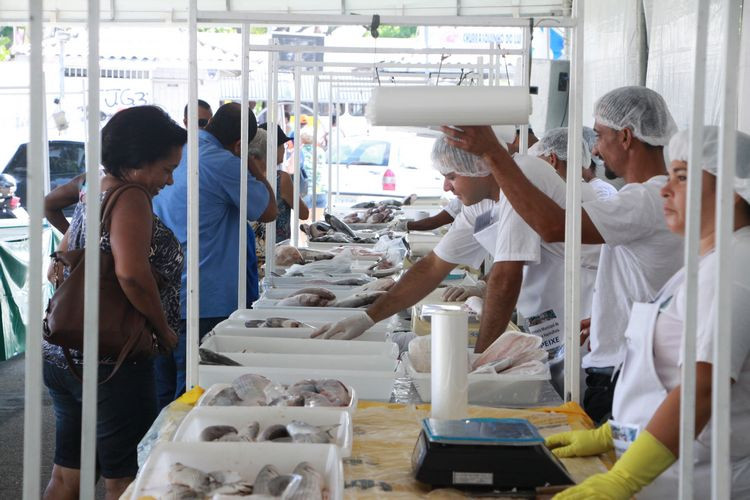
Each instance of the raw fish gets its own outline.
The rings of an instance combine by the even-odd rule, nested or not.
[[[264,465],[257,475],[254,484],[254,494],[264,494],[269,495],[271,494],[269,484],[273,479],[279,477],[280,473],[274,465]]]
[[[324,379],[316,381],[316,391],[330,401],[333,406],[348,406],[350,402],[350,395],[346,386],[336,379]]]
[[[271,382],[268,378],[255,374],[246,374],[240,376],[233,380],[232,385],[238,397],[242,400],[247,403],[259,405],[265,405],[266,401],[266,396],[264,390]]]
[[[424,373],[430,372],[431,364],[431,336],[418,336],[409,342],[408,350],[409,358],[413,367],[417,372]]]
[[[315,294],[309,293],[303,293],[280,300],[276,303],[276,307],[295,307],[299,306],[308,307],[323,307],[329,304],[330,300]]]
[[[518,365],[515,365],[503,372],[503,374],[509,374],[529,376],[546,374],[548,369],[544,363],[536,360],[532,360]]]
[[[332,431],[337,428],[339,424],[328,426],[316,426],[300,421],[294,420],[287,425],[286,428],[294,443],[330,443],[334,442],[336,438]]]
[[[271,317],[264,320],[247,320],[244,325],[249,328],[312,328],[312,326],[299,321],[287,318],[275,317]]]
[[[165,494],[159,497],[163,500],[201,500],[204,498],[204,494],[195,491],[186,486],[178,484],[173,484]]]
[[[304,398],[304,407],[330,407],[334,405],[327,398],[320,394],[312,392],[304,392],[302,394]]]
[[[345,223],[336,217],[331,214],[327,213],[324,216],[327,223],[336,231],[344,234],[352,238],[357,238],[356,233]]]
[[[323,489],[325,485],[323,477],[312,465],[307,462],[300,462],[295,468],[293,473],[302,476],[301,482],[294,494],[289,497],[289,500],[322,500],[323,496]]]
[[[507,331],[499,336],[473,363],[472,369],[475,369],[493,360],[507,358],[513,359],[515,365],[515,359],[527,352],[535,350],[540,347],[542,340],[540,336],[514,331]]]
[[[381,296],[387,292],[381,291],[372,291],[370,292],[358,293],[336,301],[329,305],[333,307],[355,308],[364,307],[373,303]]]
[[[380,278],[372,282],[366,284],[362,286],[358,289],[358,293],[364,292],[381,291],[387,291],[391,289],[396,283],[394,279],[390,277],[383,277],[385,278]]]
[[[241,366],[240,363],[228,357],[205,348],[199,348],[200,364],[207,365],[234,366]]]
[[[275,254],[276,264],[283,266],[289,266],[295,264],[304,264],[305,260],[299,250],[293,246],[284,245],[276,247]]]
[[[230,434],[232,434],[239,440],[238,436],[238,432],[236,428],[232,426],[228,425],[212,425],[204,428],[200,435],[200,441],[218,441]]]
[[[298,487],[302,480],[302,476],[295,474],[288,474],[286,475],[282,475],[275,477],[268,482],[268,489],[271,495],[275,497],[283,497],[292,494]]]
[[[257,439],[259,442],[266,441],[272,441],[279,440],[291,437],[287,429],[284,425],[278,424],[273,424],[265,429],[259,434]]]
[[[259,433],[259,422],[254,421],[249,424],[240,430],[238,434],[240,438],[246,441],[255,441]]]
[[[179,462],[175,462],[170,468],[168,474],[168,478],[171,484],[184,486],[196,492],[207,492],[211,487],[211,479],[208,475],[197,469],[186,466]]]
[[[336,300],[336,295],[330,291],[324,288],[318,287],[307,287],[290,293],[286,298],[290,298],[298,295],[307,294],[313,294],[318,296],[324,299],[331,300]]]
[[[241,400],[234,389],[235,388],[230,387],[226,387],[217,393],[212,400],[208,401],[207,404],[213,406],[233,406],[239,404]]]

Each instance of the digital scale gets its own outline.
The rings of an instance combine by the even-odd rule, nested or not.
[[[477,418],[457,420],[438,420],[425,418],[422,422],[422,428],[412,455],[412,469],[416,480],[434,487],[451,487],[460,489],[508,491],[513,490],[534,490],[539,487],[569,485],[575,484],[562,463],[544,444],[544,440],[535,427],[526,420],[516,419]]]

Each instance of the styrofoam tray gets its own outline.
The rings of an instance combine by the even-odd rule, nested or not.
[[[310,309],[323,310],[338,309],[336,310],[347,311],[350,315],[356,311],[364,311],[365,308],[330,307],[326,306],[321,307],[299,306],[277,306],[276,304],[281,299],[270,299],[262,298],[253,302],[253,308],[257,310],[274,311],[283,309],[293,311],[305,310]]]
[[[394,357],[370,355],[315,354],[315,355],[299,353],[295,354],[263,353],[236,353],[231,352],[222,354],[248,368],[289,368],[318,370],[323,369],[348,370],[379,371],[394,371],[399,361]]]
[[[222,390],[231,386],[231,381],[238,376],[248,373],[255,373],[263,375],[272,380],[272,382],[290,385],[297,382],[311,377],[302,376],[290,381],[286,381],[271,379],[271,377],[255,371],[250,371],[244,367],[212,367],[215,368],[234,368],[237,373],[231,374],[231,377],[222,382],[216,382],[209,384],[205,384],[201,382],[201,387],[209,387],[201,396],[195,405],[202,408],[203,406],[212,407],[206,403],[211,401],[216,394]],[[350,404],[346,407],[323,407],[337,409],[345,411],[352,415],[355,410],[358,402],[359,395],[356,389],[343,381],[341,381],[346,386],[350,396]],[[208,366],[200,365],[199,374],[205,368],[209,368]],[[256,408],[252,406],[239,406],[236,408]],[[212,375],[220,377],[224,374],[220,373]],[[315,410],[315,408],[306,408],[309,410]],[[317,378],[330,378],[328,377],[314,377]]]
[[[269,317],[282,317],[291,318],[302,322],[309,323],[316,327],[350,317],[352,314],[352,310],[339,308],[320,308],[298,307],[300,308],[246,309],[240,309],[233,312],[229,317],[230,320],[240,320],[244,321],[252,319],[265,319]],[[391,323],[399,320],[395,315],[377,323],[368,330],[385,332],[392,331],[393,327]]]
[[[494,374],[468,374],[468,403],[474,404],[498,406],[505,404],[511,404],[515,406],[526,404],[537,404],[543,387],[550,379],[549,367],[546,374],[537,376],[527,376]],[[402,357],[403,365],[407,373],[413,380],[421,399],[425,402],[431,402],[431,374],[418,372],[412,366],[407,352]]]
[[[314,285],[307,285],[301,284],[292,288],[278,288],[266,290],[260,295],[259,300],[270,300],[277,301],[287,297],[299,290],[306,288],[310,288],[317,287]],[[331,292],[339,299],[348,297],[358,292],[358,287],[352,287],[344,289],[334,289],[324,285],[318,286]]]
[[[347,340],[333,340],[322,342],[316,339],[245,338],[233,336],[226,336],[215,334],[206,338],[200,347],[223,353],[262,353],[285,354],[326,355],[340,355],[344,356],[361,355],[383,357],[396,360],[398,353],[398,348],[396,344],[390,341],[381,343],[369,342],[354,343]]]
[[[317,379],[324,378],[330,378],[339,380],[343,383],[354,388],[361,399],[389,401],[395,378],[402,374],[397,371],[336,370],[327,368],[315,369],[292,368],[246,367],[238,367],[203,365],[199,365],[199,384],[204,387],[218,383],[229,383],[239,376],[246,373],[254,373],[262,375],[277,383],[286,384],[292,384],[300,380],[311,378]]]
[[[249,328],[244,326],[244,320],[233,320],[229,319],[222,322],[212,329],[216,335],[226,336],[241,337],[279,338],[292,339],[310,339],[310,335],[314,332],[314,328]],[[385,329],[376,329],[372,328],[353,340],[359,342],[384,342],[388,336]],[[309,322],[314,326],[322,326],[324,322]]]
[[[231,443],[160,442],[154,447],[139,474],[135,486],[132,498],[151,496],[158,498],[166,493],[169,485],[168,472],[171,466],[176,462],[207,472],[221,470],[238,472],[242,479],[253,482],[261,468],[269,463],[275,465],[283,475],[290,473],[299,462],[307,461],[324,476],[329,500],[343,500],[343,469],[338,447],[328,444],[259,443],[249,446],[244,443]]]
[[[308,286],[320,286],[327,287],[327,284],[314,283],[310,283],[311,280],[317,280],[317,279],[334,281],[351,278],[362,279],[368,281],[374,281],[374,278],[366,274],[346,273],[335,273],[322,276],[317,276],[313,277],[307,276],[289,276],[288,275],[267,277],[263,279],[275,286],[280,286],[291,285],[295,286],[299,285]],[[352,285],[356,287],[360,285]]]
[[[344,242],[346,243],[338,242],[320,242],[308,241],[307,246],[312,249],[323,250],[328,250],[335,247],[343,245],[352,246],[360,246],[368,248],[373,248],[375,245],[375,243],[362,243]]]
[[[330,432],[336,437],[334,444],[338,447],[342,457],[347,457],[351,455],[352,440],[352,423],[351,416],[348,411],[342,409],[319,407],[314,408],[298,407],[216,407],[204,406],[192,409],[180,424],[174,434],[173,441],[196,442],[202,442],[199,435],[206,427],[214,425],[231,425],[238,429],[242,428],[256,421],[260,424],[260,433],[269,426],[275,424],[285,425],[295,420],[318,426],[338,426]]]

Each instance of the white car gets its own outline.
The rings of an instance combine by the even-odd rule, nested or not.
[[[338,158],[342,160],[332,164],[332,193],[340,192],[337,204],[360,201],[361,199],[396,198],[407,196],[413,193],[425,197],[439,197],[443,195],[443,177],[438,171],[432,168],[431,151],[435,139],[408,133],[390,133],[381,135],[361,136],[347,138],[340,143]],[[328,167],[324,164],[323,172]]]

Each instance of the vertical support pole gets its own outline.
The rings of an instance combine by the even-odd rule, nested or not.
[[[530,27],[524,28],[523,43],[522,68],[522,86],[526,87],[528,91],[530,84],[531,44],[531,36]],[[519,152],[522,154],[526,154],[528,150],[528,134],[529,124],[521,124],[519,134]]]
[[[333,80],[331,76],[328,81],[329,122],[328,153],[328,159],[327,186],[328,190],[327,197],[327,212],[332,214],[332,201],[333,185],[332,178],[333,174],[332,169],[332,157],[333,121],[334,112],[333,93]],[[338,136],[336,142],[338,148]]]
[[[241,146],[240,156],[241,160],[240,181],[240,206],[238,224],[239,235],[238,264],[238,290],[237,309],[243,309],[247,307],[247,266],[248,230],[247,213],[248,195],[247,191],[248,173],[248,144],[250,139],[248,135],[249,116],[248,101],[249,71],[249,24],[245,23],[242,25],[241,52]]]
[[[696,348],[698,270],[699,254],[702,169],[698,168],[702,160],[702,148],[704,124],[706,48],[708,19],[708,0],[697,0],[697,18],[693,73],[693,97],[690,134],[690,147],[688,163],[691,167],[687,170],[688,184],[687,213],[684,262],[686,271],[686,314],[683,333],[684,345],[682,368],[680,410],[681,414],[680,437],[680,464],[679,497],[684,500],[693,499],[693,484],[695,424]]]
[[[44,144],[45,115],[43,109],[43,101],[47,98],[43,79],[39,77],[43,71],[43,40],[42,0],[30,0],[29,11],[29,28],[31,41],[30,62],[30,137],[28,151],[28,182],[27,195],[29,200],[29,293],[27,319],[25,385],[23,471],[23,500],[35,500],[40,498],[41,443],[42,429],[42,327],[42,201],[41,190],[43,175],[42,171]]]
[[[340,168],[341,164],[340,151],[340,134],[341,124],[340,119],[342,118],[338,116],[339,112],[339,106],[338,99],[335,99],[336,128],[336,163],[337,167],[336,174],[336,190],[337,200],[341,199],[340,198]],[[337,86],[336,97],[338,98],[338,88]],[[333,92],[333,85],[331,86],[332,90]]]
[[[299,204],[300,188],[302,180],[301,175],[300,155],[301,147],[300,127],[301,113],[301,68],[295,64],[294,73],[295,94],[294,109],[295,118],[294,133],[294,179],[292,229],[292,245],[296,247],[299,241]],[[301,60],[301,53],[295,53],[295,62],[298,64]]]
[[[736,139],[738,86],[740,1],[726,0],[724,4],[725,19],[723,55],[722,59],[723,77],[722,99],[719,164],[717,183],[716,229],[716,253],[718,262],[716,296],[717,301],[712,373],[712,414],[711,418],[712,446],[711,452],[712,466],[712,499],[729,499],[731,494],[730,429],[731,402],[730,397],[730,374],[732,326],[731,317],[732,270],[731,265],[733,229],[734,182],[736,166]]]
[[[312,214],[311,223],[317,220],[317,187],[318,147],[318,132],[319,124],[318,95],[319,77],[316,73],[314,77],[313,96],[313,149],[311,191],[312,195],[312,206],[308,208],[312,209]]]
[[[197,31],[197,0],[189,0],[188,27],[189,42],[188,101],[188,199],[187,264],[186,321],[187,325],[186,340],[186,389],[189,390],[198,384],[198,355],[200,302],[199,295],[199,211],[198,118]]]
[[[266,173],[267,179],[274,193],[277,193],[277,177],[276,173],[277,167],[278,110],[277,101],[276,60],[276,52],[268,52],[268,73],[267,106],[266,111],[267,115],[267,134]],[[266,223],[265,277],[272,282],[275,268],[276,220]]]
[[[484,84],[484,61],[482,56],[477,57],[477,67],[479,74],[478,80],[477,81],[477,85],[479,86],[483,86]]]
[[[583,0],[573,0],[573,15],[576,22],[572,38],[569,107],[568,148],[570,167],[567,171],[566,186],[565,268],[564,296],[565,300],[565,334],[564,395],[566,401],[580,402],[580,351],[579,346],[580,314],[581,228],[581,189],[582,139],[583,48]],[[528,71],[524,70],[524,76],[528,81]],[[522,139],[527,139],[527,134],[522,133]]]
[[[99,361],[98,348],[99,306],[100,252],[99,248],[100,232],[100,190],[98,169],[100,161],[99,104],[100,100],[99,83],[99,38],[100,6],[98,0],[88,0],[88,42],[89,46],[87,82],[88,86],[88,118],[87,122],[88,142],[86,161],[86,195],[85,262],[83,371],[80,476],[80,499],[95,499],[96,478],[96,441],[98,373]]]

